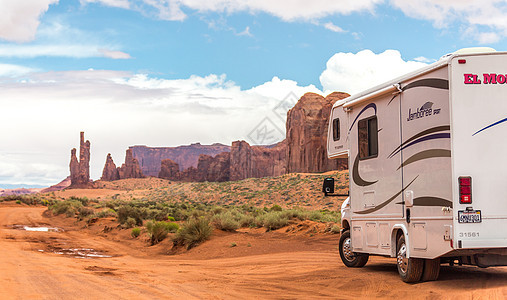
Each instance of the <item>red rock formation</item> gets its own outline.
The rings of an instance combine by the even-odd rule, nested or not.
[[[346,160],[328,159],[326,145],[327,141],[328,119],[333,105],[337,100],[344,99],[350,95],[336,92],[329,95],[325,98],[317,94],[311,93],[306,93],[288,113],[286,127],[286,138],[287,146],[286,150],[287,168],[287,173],[298,172],[324,172],[346,168]]]
[[[224,152],[219,154],[214,157],[207,155],[201,155],[199,158],[197,170],[204,175],[204,180],[212,182],[222,182],[230,180],[230,168],[231,164],[229,152]]]
[[[110,181],[116,180],[120,179],[119,172],[112,158],[110,153],[108,153],[102,175],[101,180]]]
[[[132,153],[132,149],[128,148],[126,151],[125,163],[118,169],[120,179],[137,178],[144,178],[144,176],[139,165],[138,160],[133,157]]]
[[[257,178],[271,176],[278,176],[286,173],[285,162],[285,151],[286,146],[285,142],[281,142],[270,148],[259,146],[250,146],[246,141],[236,141],[232,143],[230,158],[231,156],[230,169],[230,180],[239,180],[252,177]]]
[[[89,167],[90,155],[90,143],[87,139],[86,143],[84,140],[84,132],[80,132],[80,156],[78,162],[76,155],[76,150],[74,147],[71,151],[71,158],[69,166],[70,169],[71,187],[86,187],[90,185]]]
[[[161,169],[158,175],[159,178],[162,178],[172,180],[180,180],[180,174],[179,165],[175,162],[170,159],[165,159],[161,161]]]
[[[133,146],[129,147],[132,151],[134,157],[138,160],[144,175],[149,176],[157,176],[161,169],[161,161],[165,159],[170,159],[178,164],[180,168],[180,171],[186,169],[191,166],[197,168],[199,156],[203,154],[214,156],[220,153],[230,151],[230,146],[228,146],[216,143],[211,145],[202,145],[199,143],[176,147],[159,147]]]
[[[56,184],[42,190],[41,193],[46,193],[50,192],[63,190],[71,185],[71,179],[69,175],[67,178]]]

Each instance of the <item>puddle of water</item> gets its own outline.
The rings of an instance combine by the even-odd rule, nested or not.
[[[93,249],[89,248],[74,248],[72,249],[63,249],[55,250],[54,252],[55,254],[66,255],[71,256],[77,258],[110,258],[113,256],[103,254]]]
[[[15,229],[28,231],[37,232],[63,232],[64,230],[60,228],[55,227],[37,226],[17,225],[13,225],[12,228]]]

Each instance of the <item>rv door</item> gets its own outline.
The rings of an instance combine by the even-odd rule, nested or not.
[[[327,145],[329,158],[347,158],[349,154],[349,147],[348,124],[348,115],[347,111],[343,107],[343,101],[341,105],[333,107],[330,117],[328,128],[328,141]]]

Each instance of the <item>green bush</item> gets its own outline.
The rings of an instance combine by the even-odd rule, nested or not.
[[[126,219],[130,217],[136,220],[136,225],[137,225],[141,226],[143,221],[143,210],[140,208],[134,207],[130,205],[122,205],[117,209],[118,220],[120,224],[123,224],[128,220]]]
[[[130,217],[128,217],[125,223],[125,225],[127,228],[131,228],[135,226],[136,224],[136,220],[134,218]]]
[[[141,231],[141,229],[139,228],[133,228],[131,232],[131,236],[135,238],[136,238],[140,235]]]
[[[175,245],[186,245],[187,249],[189,249],[208,239],[209,239],[213,229],[209,222],[209,220],[204,217],[197,218],[193,218],[188,220],[183,226],[176,234],[173,240]]]
[[[227,211],[216,215],[212,218],[212,222],[215,227],[216,228],[220,230],[229,231],[233,231],[237,230],[240,226],[240,224],[235,218],[235,217],[231,211]]]
[[[78,217],[81,221],[84,217],[94,214],[94,210],[86,207],[85,207],[82,206],[77,209],[78,211]]]
[[[57,215],[64,214],[69,217],[71,217],[75,216],[78,212],[79,208],[83,206],[81,202],[76,200],[65,200],[63,201],[57,202],[51,206],[50,205],[50,210],[55,214]]]
[[[268,213],[267,213],[261,217],[262,223],[262,225],[268,229],[269,230],[275,230],[285,226],[289,224],[289,218],[281,212],[273,211]]]
[[[278,212],[282,211],[282,207],[280,205],[274,204],[270,209],[270,211],[278,211]]]
[[[113,217],[117,217],[117,214],[113,209],[109,208],[107,209],[105,209],[96,213],[95,213],[94,217],[101,218]]]
[[[153,221],[149,221],[146,225],[147,230],[150,238],[151,245],[154,245],[158,243],[166,238],[168,233],[171,232],[175,232],[179,229],[179,225],[175,223],[162,221],[155,222]]]
[[[170,221],[174,222],[175,220],[175,218],[171,216],[169,216],[166,218]]]
[[[335,224],[336,225],[334,225],[330,228],[330,232],[334,234],[336,234],[340,233],[340,226]]]

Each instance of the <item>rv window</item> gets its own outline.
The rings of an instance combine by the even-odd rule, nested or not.
[[[359,157],[360,159],[367,158],[376,157],[378,154],[378,134],[377,117],[376,116],[361,120],[358,123],[358,141]]]
[[[336,141],[340,140],[340,122],[339,118],[337,118],[333,120],[333,140]]]

